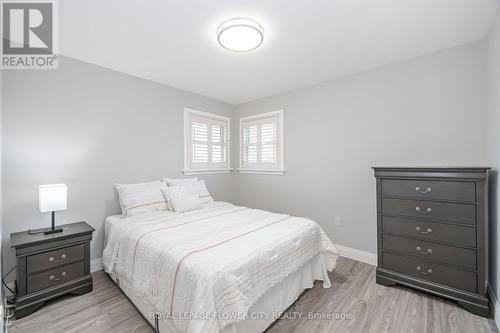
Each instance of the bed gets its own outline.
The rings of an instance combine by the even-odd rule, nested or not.
[[[322,280],[325,288],[331,287],[328,275],[336,266],[337,250],[318,224],[308,219],[238,206],[223,202],[213,202],[200,209],[184,213],[175,213],[168,211],[148,212],[129,217],[113,216],[107,218],[105,224],[105,247],[103,259],[105,270],[151,325],[159,332],[189,332],[252,333],[264,331],[296,300],[305,289],[312,287],[315,280]]]

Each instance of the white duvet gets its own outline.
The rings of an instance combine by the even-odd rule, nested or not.
[[[119,223],[114,223],[109,231],[107,245],[103,254],[103,261],[106,272],[116,274],[130,283],[137,295],[152,305],[156,311],[170,317],[179,332],[217,332],[228,325],[244,319],[248,310],[263,294],[318,254],[323,257],[324,287],[331,287],[326,271],[334,269],[337,257],[337,250],[318,224],[308,219],[237,206],[226,203],[214,203],[202,209],[181,214],[146,213],[126,218]]]

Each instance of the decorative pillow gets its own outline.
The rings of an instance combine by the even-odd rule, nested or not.
[[[152,182],[131,184],[114,184],[119,194],[120,205],[122,210],[122,215],[126,217],[136,215],[145,212],[165,210],[168,209],[167,203],[161,189],[163,182],[159,181]]]
[[[161,188],[165,199],[167,203],[167,206],[168,210],[172,211],[176,211],[175,210],[173,206],[171,200],[170,192],[169,188],[175,187],[173,186],[168,186],[166,182],[163,182],[162,186]]]
[[[188,183],[182,186],[186,187],[190,193],[192,193],[198,195],[202,203],[202,204],[206,204],[210,203],[214,201],[205,184],[204,180],[198,180],[200,181]]]
[[[170,186],[166,187],[163,187],[164,192],[166,197],[168,197],[170,201],[174,211],[180,213],[189,211],[203,208],[202,202],[200,200],[199,196],[190,192],[186,187],[180,186]]]
[[[184,189],[184,191],[198,196],[202,204],[206,204],[210,203],[214,201],[210,193],[209,193],[203,180],[197,181],[190,179],[189,181],[181,182],[180,184],[171,186],[167,186],[167,182],[166,181],[162,187],[162,190],[165,196],[169,210],[173,211],[175,210],[173,206],[167,190],[170,187],[178,186]]]

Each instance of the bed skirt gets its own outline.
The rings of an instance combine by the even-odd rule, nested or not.
[[[305,289],[312,288],[315,280],[319,280],[323,281],[327,275],[327,268],[322,254],[320,253],[311,259],[298,270],[287,277],[280,283],[276,285],[263,295],[250,309],[246,318],[226,327],[219,332],[222,333],[250,333],[263,332],[278,319],[281,314],[293,304]],[[130,284],[125,280],[115,274],[109,274],[110,277],[121,290],[134,305],[144,318],[157,332],[166,333],[178,332],[175,328],[171,320],[164,318],[157,319],[154,315],[154,310],[153,306],[136,296]],[[330,285],[329,281],[324,285]]]

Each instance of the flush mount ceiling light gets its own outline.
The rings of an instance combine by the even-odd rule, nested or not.
[[[257,22],[253,20],[244,18],[234,18],[223,23],[219,28],[217,34],[219,44],[226,49],[237,52],[244,52],[254,50],[262,44],[264,35],[262,26]]]

